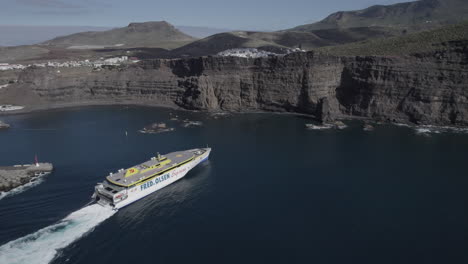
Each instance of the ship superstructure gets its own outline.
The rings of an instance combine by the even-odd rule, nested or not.
[[[95,188],[95,192],[93,196],[99,204],[106,206],[110,206],[115,209],[119,209],[140,199],[180,179],[186,175],[189,170],[205,160],[207,160],[211,151],[210,147],[190,150],[174,152],[163,155],[158,155],[145,162],[127,169],[120,169],[118,172],[109,174],[104,182],[98,184]]]

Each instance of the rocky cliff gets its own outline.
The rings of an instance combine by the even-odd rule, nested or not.
[[[52,106],[68,104],[133,103],[153,105],[178,106],[186,109],[240,111],[284,111],[310,114],[321,120],[331,120],[344,117],[363,117],[378,120],[443,125],[468,125],[468,51],[466,45],[458,43],[446,43],[443,51],[400,57],[338,57],[312,53],[297,53],[282,57],[251,59],[228,57],[207,57],[187,59],[143,61],[137,64],[102,69],[82,68],[55,69],[49,68],[28,69],[19,74],[18,83],[0,92],[0,103],[16,103],[27,102],[33,106]]]

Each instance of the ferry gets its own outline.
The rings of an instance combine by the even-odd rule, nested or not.
[[[95,187],[95,191],[92,197],[93,201],[103,206],[110,207],[115,210],[122,208],[182,178],[193,168],[204,161],[208,159],[211,148],[194,149],[174,152],[163,155],[158,155],[143,163],[127,169],[121,169],[114,173],[110,173],[102,183],[98,183]]]

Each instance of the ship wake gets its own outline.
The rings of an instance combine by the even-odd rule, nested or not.
[[[97,204],[92,204],[72,213],[57,223],[39,230],[36,232],[9,242],[0,247],[0,263],[20,264],[25,263],[31,264],[40,263],[50,263],[56,256],[59,251],[90,232],[98,225],[117,212]]]

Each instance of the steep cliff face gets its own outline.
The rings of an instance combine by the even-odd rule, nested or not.
[[[23,91],[24,97],[35,97],[34,102],[39,105],[94,103],[134,103],[155,105],[176,106],[188,109],[242,111],[285,111],[311,114],[321,120],[330,120],[346,116],[356,116],[384,120],[443,125],[468,125],[468,53],[464,45],[447,44],[452,47],[442,52],[404,57],[337,57],[308,53],[299,53],[286,56],[256,59],[248,59],[229,57],[206,57],[194,59],[162,60],[145,61],[138,64],[104,69],[97,71],[90,68],[76,68],[64,69],[59,72],[52,68],[29,69],[21,73],[18,84],[1,94],[0,99],[16,100],[7,94],[15,89]]]
[[[456,43],[451,43],[450,49],[446,49],[442,52],[437,52],[402,58],[374,57],[360,57],[346,60],[340,84],[336,90],[336,95],[340,108],[340,112],[353,116],[360,116],[393,121],[409,121],[413,123],[455,125],[468,125],[468,119],[468,66],[468,51],[465,46],[461,46]]]
[[[77,68],[61,69],[59,74],[56,69],[48,68],[27,69],[19,77],[18,86],[40,97],[40,104],[57,104],[111,101],[125,103],[138,103],[173,106],[178,106],[189,109],[205,110],[254,111],[262,110],[271,111],[289,111],[316,114],[326,98],[334,98],[335,88],[339,85],[343,64],[339,58],[316,56],[310,52],[277,58],[248,59],[229,57],[207,57],[183,60],[158,60],[146,61],[136,65],[108,68],[97,71],[90,68]]]

